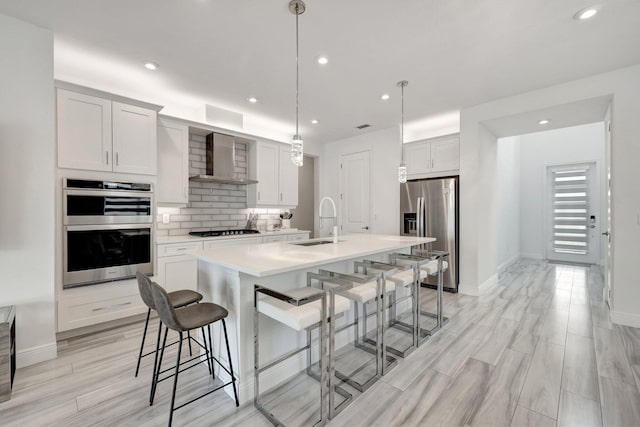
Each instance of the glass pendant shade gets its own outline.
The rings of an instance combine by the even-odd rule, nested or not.
[[[292,140],[291,147],[291,160],[293,164],[299,167],[303,167],[303,141],[300,135],[295,135]]]
[[[398,179],[400,183],[406,183],[407,181],[407,169],[405,165],[403,164],[401,164],[398,169]]]

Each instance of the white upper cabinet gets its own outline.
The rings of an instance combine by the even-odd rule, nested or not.
[[[58,88],[57,95],[57,128],[58,150],[58,166],[62,168],[85,169],[104,171],[112,171],[111,158],[112,135],[111,120],[111,101]]]
[[[280,205],[289,206],[298,206],[298,167],[291,160],[291,151],[289,146],[280,145],[279,154],[279,201]]]
[[[409,178],[415,178],[435,176],[450,173],[456,173],[459,169],[459,134],[454,134],[405,144],[403,148],[405,161]]]
[[[157,149],[156,126],[157,114],[154,110],[114,101],[100,97],[59,88],[57,92],[57,121],[58,167],[63,168],[119,172],[150,175],[155,175],[157,171]]]
[[[431,169],[431,152],[429,143],[419,142],[406,144],[404,146],[404,159],[407,170],[407,175],[414,175],[422,173],[429,173]]]
[[[156,127],[157,115],[155,111],[114,101],[112,105],[112,110],[114,165],[113,171],[138,174],[155,175],[157,171],[157,131]]]
[[[157,133],[158,151],[158,178],[156,190],[156,200],[158,204],[179,204],[186,205],[188,202],[189,180],[189,130],[188,126],[164,119],[158,119]]]
[[[271,142],[258,141],[249,145],[249,179],[257,180],[259,184],[252,184],[248,186],[248,206],[252,207],[261,206],[296,206],[298,202],[298,168],[290,162],[290,149],[288,145]]]

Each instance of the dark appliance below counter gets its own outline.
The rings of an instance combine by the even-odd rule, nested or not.
[[[233,229],[231,230],[219,230],[197,231],[192,232],[188,233],[192,236],[203,237],[208,237],[231,236],[240,235],[259,234],[259,230],[245,229]]]

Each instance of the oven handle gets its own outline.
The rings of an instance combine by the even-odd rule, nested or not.
[[[147,198],[151,199],[154,193],[150,192],[145,192],[125,190],[116,191],[110,190],[88,190],[68,189],[64,189],[64,195],[94,196],[98,196],[102,197],[107,196],[124,197]]]
[[[147,228],[153,231],[153,224],[148,223],[144,224],[117,224],[85,225],[70,225],[64,226],[64,231],[80,231],[103,230],[126,229],[134,229]]]

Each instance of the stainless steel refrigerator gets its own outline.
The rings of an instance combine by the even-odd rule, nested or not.
[[[458,231],[458,177],[414,180],[401,184],[400,201],[400,235],[411,236],[424,236],[437,238],[435,242],[423,245],[423,249],[449,251],[448,260],[449,267],[444,276],[444,291],[457,292],[459,282],[458,251],[459,246]],[[429,276],[422,283],[434,288],[437,284],[437,276]]]

